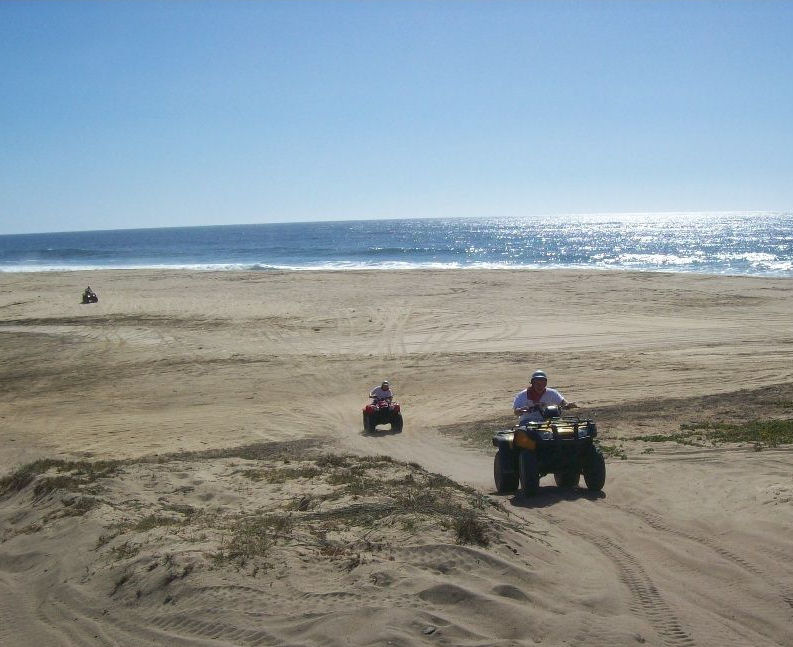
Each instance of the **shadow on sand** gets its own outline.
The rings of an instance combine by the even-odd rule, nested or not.
[[[542,508],[551,506],[562,501],[573,501],[583,499],[594,501],[606,498],[606,493],[602,491],[591,491],[584,488],[562,488],[555,486],[541,486],[537,494],[529,497],[525,496],[519,491],[510,496],[509,502],[516,507],[527,508]],[[493,492],[492,495],[499,496],[497,493]]]
[[[385,429],[377,429],[374,431],[370,431],[362,430],[360,433],[361,436],[374,438],[386,436],[395,435],[402,433],[401,429],[397,430]]]

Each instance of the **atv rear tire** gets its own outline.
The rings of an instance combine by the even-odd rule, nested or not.
[[[401,413],[398,413],[393,416],[391,424],[391,432],[401,432],[403,428],[403,419]]]
[[[599,448],[594,445],[592,445],[584,460],[583,469],[583,474],[587,488],[592,491],[599,491],[603,489],[606,477],[606,469],[604,456]]]
[[[504,468],[505,462],[509,459],[500,449],[494,457],[494,478],[496,489],[499,494],[510,493],[517,490],[519,483],[519,475],[513,471],[508,473]]]
[[[573,470],[569,470],[567,471],[554,473],[554,479],[558,487],[567,489],[576,487],[578,485],[580,477],[580,472]]]
[[[524,450],[520,452],[519,461],[519,478],[522,492],[526,496],[532,496],[538,493],[540,477],[537,458],[533,451]]]

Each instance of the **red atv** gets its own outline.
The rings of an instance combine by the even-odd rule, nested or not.
[[[391,424],[391,432],[401,432],[403,427],[403,421],[400,404],[389,399],[380,399],[373,397],[372,402],[366,405],[363,409],[363,422],[364,430],[368,433],[375,432],[377,425],[386,424]]]

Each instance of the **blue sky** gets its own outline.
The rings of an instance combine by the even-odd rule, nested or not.
[[[755,210],[793,211],[793,2],[579,2],[414,2],[0,2],[0,233],[243,223],[419,217],[552,215],[560,213]]]

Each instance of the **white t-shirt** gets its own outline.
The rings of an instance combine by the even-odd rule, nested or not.
[[[551,405],[560,405],[564,400],[563,396],[557,390],[550,388],[546,389],[536,404]],[[513,409],[517,409],[531,406],[536,403],[528,397],[528,388],[515,395],[513,405]],[[527,422],[540,422],[544,419],[539,411],[535,410],[530,412],[522,414],[519,420],[520,425]]]
[[[372,396],[378,399],[384,399],[393,397],[392,393],[390,389],[386,390],[382,390],[381,386],[376,386],[371,392]]]

